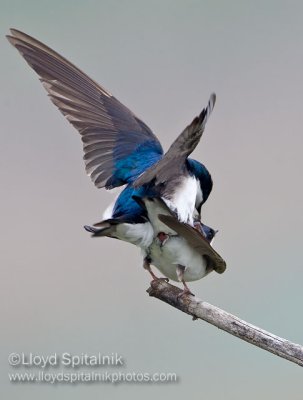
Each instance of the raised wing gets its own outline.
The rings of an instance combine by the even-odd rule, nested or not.
[[[8,40],[20,53],[31,67],[35,70],[53,102],[65,116],[70,123],[78,130],[82,137],[85,164],[87,173],[98,188],[105,187],[110,189],[133,181],[144,171],[160,159],[163,153],[161,145],[156,137],[149,128],[126,107],[108,92],[67,60],[51,49],[35,39],[15,29],[11,29],[11,35],[7,36]]]
[[[159,220],[172,229],[179,235],[183,237],[188,243],[194,249],[203,256],[209,260],[210,264],[215,271],[220,274],[224,272],[226,268],[226,263],[222,258],[212,247],[202,234],[188,224],[179,222],[178,219],[171,215],[163,215],[162,214],[158,215]]]
[[[158,162],[158,163],[146,171],[135,181],[134,186],[138,187],[155,180],[155,185],[170,181],[172,175],[172,171],[179,171],[183,169],[185,161],[195,148],[199,142],[204,131],[206,123],[214,107],[216,100],[216,94],[211,94],[207,107],[203,109],[199,116],[195,117],[191,124],[185,128],[183,132],[176,139],[162,158]]]

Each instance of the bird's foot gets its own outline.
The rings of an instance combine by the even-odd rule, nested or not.
[[[170,280],[166,277],[159,277],[161,278],[157,277],[156,276],[156,280],[158,280],[162,281],[162,280],[168,283],[169,281]]]
[[[160,278],[155,275],[151,269],[149,270],[148,271],[152,277],[154,282],[155,279],[156,280],[164,279],[165,278]]]
[[[153,279],[153,281],[159,281],[163,280],[164,281],[169,282],[169,279],[165,277],[158,277],[153,273],[151,269],[149,270],[148,270],[151,275]]]
[[[177,299],[178,301],[183,297],[181,296],[188,295],[195,296],[190,290],[189,288],[184,288],[184,290],[180,293],[177,295]]]
[[[158,280],[166,280],[164,281],[169,282],[169,279],[167,278],[160,278],[155,275],[152,270],[150,264],[150,259],[147,257],[146,256],[143,262],[143,265],[144,269],[145,269],[149,272],[153,279],[153,281]]]
[[[150,267],[150,265],[148,266],[144,266],[145,269],[149,272],[153,279],[153,280],[157,280],[161,278],[158,278],[153,272]]]
[[[148,271],[151,275],[153,279],[153,281],[162,281],[162,280],[168,283],[169,281],[170,280],[166,277],[157,277],[150,268],[149,270],[148,268]]]
[[[184,288],[182,292],[177,295],[177,299],[180,300],[181,297],[185,295],[188,295],[195,296],[190,290],[183,278],[182,282],[184,287]]]

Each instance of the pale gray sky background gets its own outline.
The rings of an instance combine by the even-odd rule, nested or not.
[[[247,344],[204,323],[200,323],[145,295],[150,276],[142,269],[139,251],[128,244],[108,239],[92,240],[82,226],[99,220],[112,195],[103,190],[97,190],[85,175],[80,140],[77,133],[49,101],[37,77],[4,37],[10,27],[15,27],[32,35],[61,53],[110,91],[150,126],[166,148],[206,103],[211,92],[217,92],[217,103],[203,138],[193,156],[208,165],[214,180],[214,189],[204,209],[203,220],[220,231],[214,245],[227,261],[228,269],[222,276],[214,274],[191,285],[192,290],[200,297],[276,334],[303,344],[302,301],[302,213],[303,193],[302,186],[303,4],[299,1],[92,1],[0,1],[1,99],[1,290],[1,398],[31,400],[100,398],[121,399],[212,399],[302,399],[302,370],[297,366]],[[115,386],[98,384],[58,385],[9,384],[7,374],[11,370],[6,359],[10,352],[45,354],[67,352],[75,354],[120,352],[127,359],[127,371],[150,372],[175,371],[181,379],[177,384],[141,385],[132,384]]]

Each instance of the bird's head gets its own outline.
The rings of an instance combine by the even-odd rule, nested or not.
[[[191,159],[187,159],[188,171],[189,169],[190,174],[196,178],[200,184],[201,194],[202,192],[202,199],[197,197],[196,208],[200,214],[202,205],[205,203],[208,198],[213,186],[213,182],[210,174],[206,167],[201,163],[195,160]]]
[[[218,232],[218,230],[214,230],[214,229],[206,225],[201,222],[201,227],[207,241],[211,244],[215,236]]]

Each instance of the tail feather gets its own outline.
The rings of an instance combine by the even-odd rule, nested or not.
[[[111,236],[111,225],[107,223],[103,223],[105,224],[101,227],[98,227],[97,229],[97,227],[85,225],[84,228],[87,231],[91,233],[93,237],[101,236],[105,237],[106,236]],[[102,224],[100,223],[99,223],[99,226]]]

